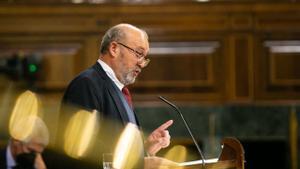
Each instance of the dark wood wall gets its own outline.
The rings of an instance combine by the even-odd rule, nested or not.
[[[156,96],[160,94],[179,101],[208,102],[214,103],[289,100],[297,101],[300,95],[300,3],[256,3],[252,2],[236,3],[170,3],[147,5],[122,5],[114,4],[80,5],[0,5],[0,57],[7,57],[16,52],[21,53],[38,53],[42,55],[42,75],[38,79],[35,85],[40,88],[50,90],[64,89],[68,83],[77,73],[94,63],[97,58],[100,39],[106,29],[113,25],[123,22],[131,23],[146,30],[149,34],[151,43],[150,64],[132,87],[136,101],[150,101],[157,100]]]
[[[248,1],[240,3],[236,2],[194,3],[174,3],[170,2],[162,4],[157,3],[152,5],[124,4],[73,5],[61,4],[41,5],[9,4],[0,6],[0,61],[4,58],[8,58],[17,53],[20,57],[37,54],[42,57],[39,75],[33,86],[44,91],[41,98],[45,109],[44,117],[49,129],[51,137],[50,143],[54,145],[57,131],[60,101],[63,91],[71,79],[82,70],[95,63],[99,53],[99,46],[102,35],[110,26],[123,22],[131,23],[146,30],[150,36],[151,50],[150,54],[151,62],[131,88],[134,94],[134,100],[141,113],[138,113],[145,129],[157,127],[166,116],[165,110],[158,111],[159,107],[165,104],[159,102],[156,95],[162,95],[170,99],[187,105],[191,103],[196,103],[183,109],[194,128],[196,134],[204,138],[230,135],[249,141],[279,140],[280,144],[288,145],[291,149],[288,153],[291,160],[291,166],[299,160],[297,153],[297,143],[288,142],[288,136],[297,137],[297,131],[289,128],[288,124],[293,125],[294,116],[288,121],[289,105],[293,103],[299,106],[300,86],[300,2],[269,2],[261,3]],[[13,91],[17,87],[0,75],[0,99],[1,103],[0,118],[0,137],[5,135],[9,117],[17,96],[23,89]],[[257,165],[261,166],[261,157],[267,144],[272,151],[277,145],[268,143],[256,148],[251,147],[252,144],[244,144],[248,156],[257,158]],[[249,106],[235,107],[226,106],[221,108],[215,105],[229,105],[225,103],[250,103]],[[179,136],[186,131],[175,126],[173,134]],[[257,107],[252,104],[268,102],[267,106]],[[270,163],[274,161],[272,154],[267,150]],[[282,145],[279,154],[284,155],[286,148]],[[246,158],[247,164],[251,164],[251,158]],[[201,107],[207,103],[211,108]],[[217,118],[216,123],[212,122],[211,118]],[[283,102],[283,106],[277,105]]]

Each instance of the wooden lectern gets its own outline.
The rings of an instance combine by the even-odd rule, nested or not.
[[[205,168],[200,164],[190,165],[186,166],[176,167],[176,169],[244,169],[244,161],[245,163],[244,156],[244,151],[243,147],[239,141],[235,138],[229,137],[228,138],[224,138],[221,142],[222,148],[222,150],[217,162],[211,163],[207,163],[205,164]]]

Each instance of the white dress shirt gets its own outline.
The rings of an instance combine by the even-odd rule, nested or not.
[[[120,90],[121,92],[122,88],[123,90],[124,84],[121,83],[117,78],[114,72],[111,67],[101,60],[99,58],[97,61],[102,67],[111,80],[113,81]]]
[[[10,146],[11,145],[7,146],[6,151],[6,155],[7,169],[12,169],[15,165],[16,167],[16,163],[12,155],[11,148],[10,150]]]

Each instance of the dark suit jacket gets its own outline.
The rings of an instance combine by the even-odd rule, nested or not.
[[[0,149],[0,169],[6,169],[7,168],[7,164],[5,163],[7,163],[6,158],[6,147],[4,147]]]
[[[78,109],[82,108],[90,111],[95,109],[99,112],[100,116],[99,115],[100,130],[98,133],[98,138],[96,142],[96,145],[92,147],[93,152],[93,156],[95,156],[98,161],[97,164],[99,165],[99,156],[101,159],[103,152],[107,152],[111,153],[114,152],[114,149],[119,137],[125,126],[129,121],[128,115],[127,115],[125,107],[121,99],[120,94],[121,93],[117,87],[111,79],[107,75],[99,63],[96,63],[95,65],[79,74],[69,85],[65,92],[62,102],[61,113],[60,119],[65,122],[74,112],[74,106]],[[143,156],[144,152],[143,148],[140,157],[138,168],[142,168],[143,162]],[[72,107],[70,110],[70,104]]]

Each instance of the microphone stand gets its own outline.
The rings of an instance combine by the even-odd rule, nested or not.
[[[164,98],[165,97],[159,96],[158,97],[158,98],[172,107],[176,110],[176,111],[181,117],[193,141],[199,153],[202,160],[202,168],[206,169],[204,156],[203,155],[201,150],[191,131],[190,128],[183,115],[177,106],[172,103]]]

